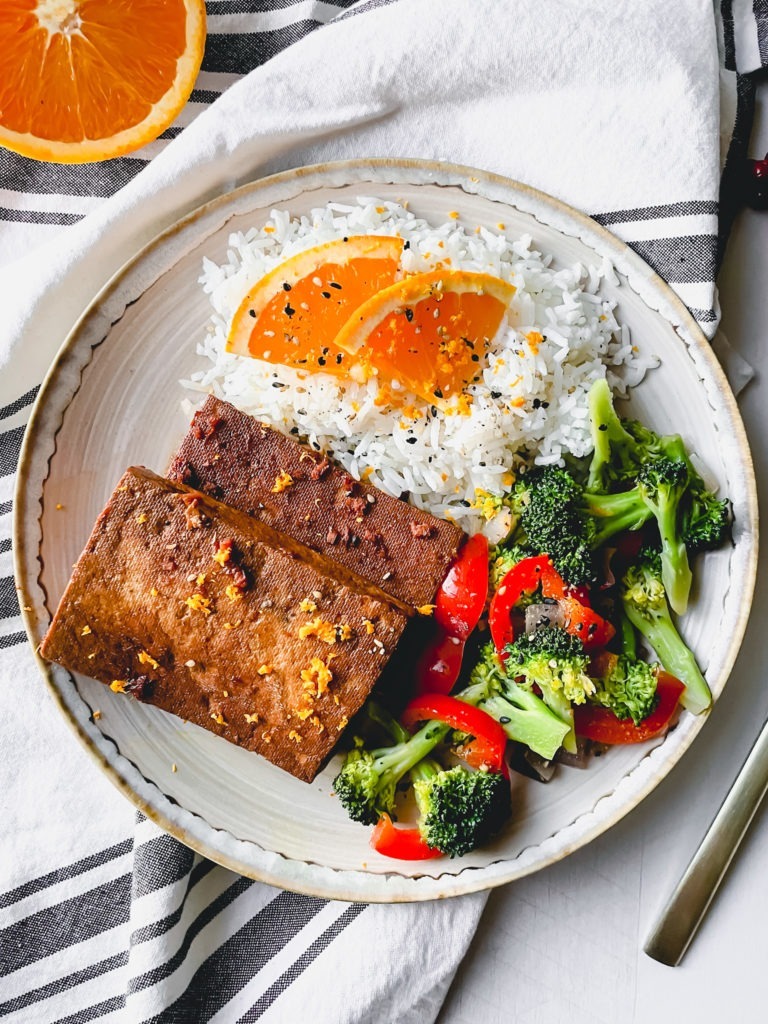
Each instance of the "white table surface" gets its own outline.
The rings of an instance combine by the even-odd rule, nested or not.
[[[704,922],[680,966],[671,969],[650,959],[642,951],[644,940],[711,821],[768,714],[768,544],[765,518],[755,600],[744,644],[730,681],[697,740],[674,770],[640,806],[606,834],[562,862],[492,893],[475,941],[454,982],[438,1024],[680,1024],[765,1024],[768,1012],[768,799],[760,809]],[[724,333],[756,370],[756,377],[742,393],[739,403],[752,447],[761,510],[768,507],[768,212],[745,211],[739,217],[729,243],[719,281]],[[754,158],[768,151],[768,85],[761,85],[750,153]]]

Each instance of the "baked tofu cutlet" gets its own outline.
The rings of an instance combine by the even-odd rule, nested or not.
[[[128,469],[97,521],[40,648],[44,657],[207,729],[261,755],[305,782],[312,780],[376,682],[403,632],[409,612],[367,581],[254,518],[187,487],[166,480],[141,467]]]
[[[431,603],[466,535],[459,527],[390,496],[370,484],[357,481],[323,454],[315,452],[211,395],[197,413],[170,466],[169,478],[198,488],[256,517],[380,586],[385,592],[415,608]]]

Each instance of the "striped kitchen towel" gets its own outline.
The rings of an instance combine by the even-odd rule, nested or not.
[[[104,281],[154,232],[210,196],[270,171],[323,160],[372,156],[416,156],[480,166],[529,182],[591,213],[641,253],[678,291],[710,338],[718,325],[715,274],[734,213],[751,117],[752,71],[768,62],[768,14],[763,0],[681,1],[551,0],[545,5],[516,0],[361,0],[210,0],[205,61],[190,101],[173,127],[139,153],[103,164],[73,167],[38,164],[0,150],[0,300],[0,673],[0,798],[5,840],[0,860],[0,1017],[13,1021],[205,1022],[310,1020],[315,1024],[414,1024],[434,1020],[485,903],[482,894],[423,906],[369,906],[331,902],[270,889],[203,860],[141,818],[96,770],[64,726],[36,672],[23,632],[12,578],[10,525],[14,475],[25,424],[47,365],[99,281]]]

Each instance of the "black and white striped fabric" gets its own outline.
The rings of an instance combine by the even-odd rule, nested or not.
[[[763,0],[724,0],[714,10],[706,0],[591,1],[532,5],[521,0],[332,0],[210,0],[205,61],[189,105],[163,137],[130,157],[81,168],[38,164],[0,150],[0,546],[0,803],[5,839],[0,857],[0,1017],[9,1021],[207,1022],[312,1020],[313,1024],[420,1024],[434,1020],[485,903],[481,895],[427,905],[379,907],[331,902],[274,890],[202,860],[135,813],[98,773],[67,731],[39,679],[23,630],[12,576],[11,521],[14,475],[23,432],[44,372],[58,344],[92,293],[147,237],[212,194],[271,170],[329,159],[386,155],[442,158],[499,171],[538,186],[588,211],[628,242],[675,287],[711,338],[719,320],[714,280],[730,224],[740,202],[736,189],[751,124],[752,72],[768,63],[768,4]]]

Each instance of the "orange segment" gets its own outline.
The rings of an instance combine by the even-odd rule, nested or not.
[[[396,379],[409,390],[432,403],[442,404],[460,394],[481,369],[488,344],[498,331],[516,289],[511,284],[487,274],[462,271],[433,271],[414,275],[379,292],[355,311],[334,339],[336,345],[352,356],[368,373],[377,372],[380,378]]]
[[[398,271],[403,242],[402,238],[389,236],[351,236],[310,248],[284,261],[257,282],[242,301],[233,319],[226,345],[228,351],[312,372],[325,372],[340,376],[349,376],[351,360],[332,340],[353,311],[378,291],[392,284]]]
[[[34,159],[74,163],[105,159],[131,152],[158,136],[175,118],[189,96],[201,63],[205,38],[205,0],[2,0],[0,7],[0,144]]]

